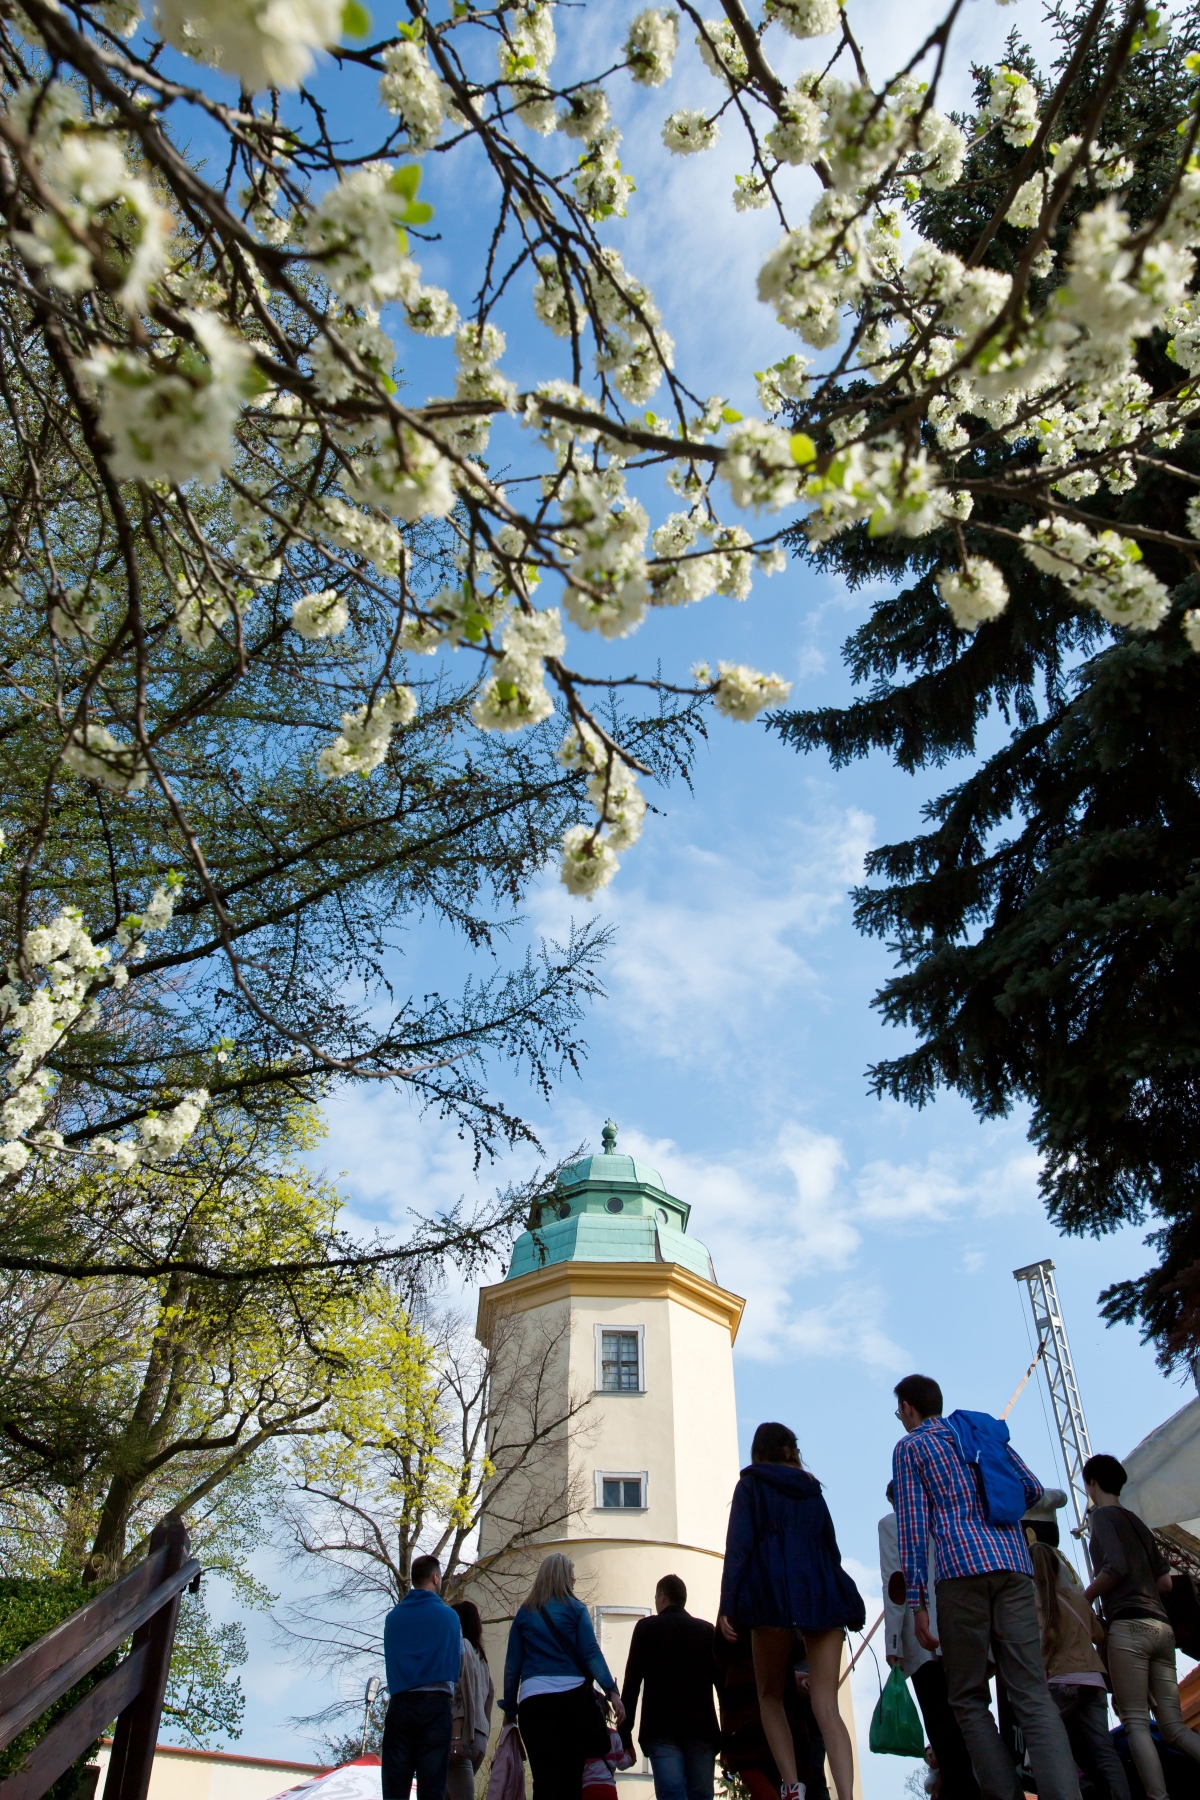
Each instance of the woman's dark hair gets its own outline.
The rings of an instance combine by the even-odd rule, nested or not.
[[[1103,1452],[1090,1457],[1085,1463],[1081,1472],[1084,1483],[1094,1481],[1104,1492],[1119,1495],[1128,1480],[1124,1466],[1113,1456]]]
[[[463,1636],[481,1655],[483,1654],[481,1617],[478,1607],[472,1602],[464,1600],[454,1604],[452,1609],[459,1617]]]
[[[803,1467],[794,1432],[784,1424],[777,1422],[764,1422],[757,1427],[751,1444],[751,1461],[782,1464]]]

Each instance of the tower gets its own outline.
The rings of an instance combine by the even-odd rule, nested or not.
[[[706,1246],[688,1233],[690,1205],[668,1193],[658,1171],[616,1150],[617,1127],[607,1122],[601,1151],[562,1171],[552,1200],[516,1242],[506,1278],[480,1291],[477,1334],[492,1354],[494,1396],[488,1447],[497,1469],[481,1524],[477,1573],[472,1585],[486,1620],[488,1656],[499,1683],[508,1624],[542,1556],[558,1549],[573,1558],[578,1596],[590,1607],[602,1651],[620,1684],[634,1623],[653,1610],[655,1584],[667,1572],[684,1578],[691,1612],[716,1619],[729,1503],[738,1473],[732,1346],[745,1302],[719,1285]]]

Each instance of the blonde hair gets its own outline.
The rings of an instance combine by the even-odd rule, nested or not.
[[[551,1553],[540,1564],[529,1593],[523,1603],[528,1608],[539,1609],[552,1599],[566,1599],[574,1596],[574,1565],[570,1558],[561,1553]]]

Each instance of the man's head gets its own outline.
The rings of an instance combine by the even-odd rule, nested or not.
[[[894,1392],[898,1403],[896,1413],[906,1432],[912,1432],[928,1418],[941,1416],[944,1399],[938,1383],[928,1376],[914,1374],[904,1378],[895,1385]]]
[[[887,1503],[890,1507],[894,1508],[895,1504],[895,1490],[894,1481],[889,1480],[885,1491]]]
[[[438,1558],[432,1555],[423,1555],[414,1559],[411,1569],[411,1579],[413,1587],[439,1592],[441,1585],[441,1570]]]
[[[1119,1503],[1119,1496],[1127,1481],[1127,1473],[1122,1464],[1112,1455],[1101,1453],[1089,1458],[1084,1464],[1081,1472],[1089,1499],[1094,1504]]]
[[[685,1607],[687,1598],[687,1590],[684,1581],[676,1575],[668,1574],[660,1579],[655,1589],[655,1609],[659,1613],[670,1607]]]

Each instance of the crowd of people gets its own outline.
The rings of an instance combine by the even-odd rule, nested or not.
[[[944,1413],[939,1384],[915,1374],[895,1386],[900,1438],[879,1531],[887,1661],[912,1682],[927,1738],[933,1800],[1020,1800],[1032,1781],[1040,1800],[1081,1800],[1081,1771],[1097,1800],[1131,1800],[1129,1778],[1108,1729],[1107,1694],[1111,1691],[1144,1800],[1169,1800],[1150,1712],[1162,1742],[1200,1765],[1200,1737],[1183,1722],[1168,1606],[1173,1576],[1156,1538],[1119,1500],[1126,1473],[1114,1456],[1093,1456],[1086,1466],[1092,1580],[1085,1589],[1061,1551],[1042,1485],[1009,1445],[1007,1427],[981,1413]],[[827,1768],[838,1800],[853,1800],[854,1752],[838,1703],[847,1633],[865,1626],[864,1602],[842,1561],[820,1481],[804,1467],[793,1431],[773,1421],[759,1426],[732,1498],[716,1624],[688,1613],[686,1584],[671,1573],[657,1583],[654,1613],[636,1624],[620,1687],[606,1664],[566,1555],[546,1555],[509,1629],[500,1707],[504,1719],[488,1795],[504,1800],[523,1790],[522,1760],[527,1758],[535,1800],[615,1800],[615,1773],[634,1764],[633,1726],[653,1772],[656,1800],[712,1800],[717,1759],[755,1800],[828,1800]],[[384,1622],[389,1700],[381,1754],[383,1800],[408,1800],[415,1777],[418,1800],[469,1800],[486,1753],[495,1694],[473,1603],[443,1604],[436,1558],[413,1562],[411,1591]]]

